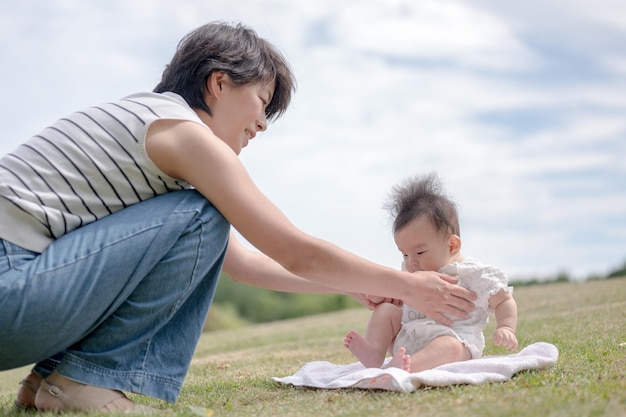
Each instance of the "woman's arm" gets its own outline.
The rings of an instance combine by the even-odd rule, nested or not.
[[[272,290],[285,292],[326,293],[341,293],[349,296],[369,309],[373,309],[382,302],[393,302],[400,304],[398,300],[382,298],[373,300],[363,294],[343,291],[328,287],[292,274],[275,261],[260,252],[250,250],[241,245],[234,233],[231,232],[225,260],[223,270],[230,278],[237,282],[244,283]]]
[[[294,275],[313,282],[317,285],[329,287],[342,292],[359,292],[400,299],[446,325],[451,322],[441,313],[451,314],[462,318],[475,307],[469,300],[475,299],[475,295],[467,290],[453,284],[455,279],[433,272],[411,274],[379,265],[361,258],[330,243],[309,235],[295,227],[277,207],[256,187],[235,153],[206,127],[196,123],[184,121],[160,120],[152,124],[146,138],[146,149],[150,157],[163,172],[173,177],[182,179],[194,185],[250,243]]]
[[[326,293],[334,293],[341,292],[336,289],[296,276],[288,271],[275,261],[262,253],[253,251],[246,248],[240,243],[233,232],[231,232],[225,260],[223,267],[223,271],[234,281],[248,284],[276,291],[291,292]]]

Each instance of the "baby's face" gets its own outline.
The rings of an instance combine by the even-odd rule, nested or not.
[[[398,248],[403,256],[405,269],[409,272],[424,271],[436,271],[450,262],[451,255],[449,236],[445,233],[438,232],[429,220],[424,217],[412,221],[397,231],[394,235],[394,239]]]

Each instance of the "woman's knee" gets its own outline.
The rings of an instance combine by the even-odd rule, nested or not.
[[[182,199],[181,204],[185,210],[192,210],[197,211],[197,219],[203,224],[211,225],[207,228],[203,228],[204,232],[212,234],[212,239],[227,239],[230,231],[230,225],[226,219],[216,207],[212,203],[196,190],[182,190],[184,191],[179,191],[186,196]]]

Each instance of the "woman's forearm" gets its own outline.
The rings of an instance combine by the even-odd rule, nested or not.
[[[223,272],[235,281],[272,290],[286,292],[327,293],[347,293],[347,292],[326,286],[300,277],[288,271],[274,260],[260,252],[247,249],[239,242],[232,232],[223,268]]]

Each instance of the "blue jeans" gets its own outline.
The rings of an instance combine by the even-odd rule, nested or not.
[[[40,373],[50,372],[51,365],[63,376],[86,384],[148,395],[172,402],[176,400],[188,369],[211,304],[225,254],[230,226],[224,218],[203,196],[191,189],[158,196],[129,207],[69,233],[55,241],[40,255],[0,239],[0,371],[39,362]]]

